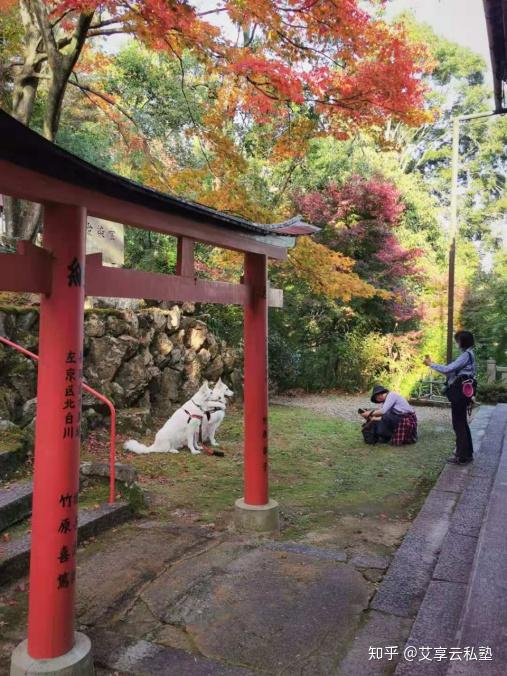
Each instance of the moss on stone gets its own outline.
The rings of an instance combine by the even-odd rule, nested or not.
[[[25,450],[27,445],[27,435],[20,429],[13,429],[11,430],[7,430],[0,433],[0,452],[17,452]]]
[[[84,310],[84,314],[85,318],[90,315],[96,314],[102,316],[107,316],[109,315],[119,317],[124,317],[126,310],[117,308],[89,308]]]
[[[0,312],[3,312],[7,314],[11,314],[18,315],[24,314],[32,312],[39,313],[39,306],[24,306],[8,305],[4,305],[0,304]]]
[[[6,386],[0,386],[0,417],[8,420],[10,419],[14,408],[15,402],[15,395],[12,390],[12,389]]]

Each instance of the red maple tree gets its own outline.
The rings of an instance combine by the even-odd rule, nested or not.
[[[306,219],[322,228],[318,237],[323,244],[333,251],[337,251],[355,261],[354,270],[366,283],[389,292],[385,297],[375,295],[371,301],[374,314],[379,315],[378,304],[382,303],[389,314],[396,322],[407,322],[421,316],[422,310],[413,288],[422,280],[422,273],[417,262],[423,251],[416,247],[406,248],[400,242],[397,231],[404,208],[400,193],[395,185],[379,176],[368,179],[358,176],[351,176],[343,186],[332,183],[323,191],[313,191],[295,196],[296,205]]]

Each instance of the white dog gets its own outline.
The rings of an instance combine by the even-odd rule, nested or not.
[[[205,414],[202,421],[201,432],[201,438],[203,442],[209,441],[212,446],[218,446],[215,435],[225,416],[225,412],[227,401],[227,397],[232,397],[234,394],[220,378],[215,385],[212,391],[212,395],[205,405]]]
[[[212,397],[212,392],[206,380],[197,393],[174,413],[157,433],[153,444],[148,447],[134,440],[125,441],[124,449],[139,454],[161,452],[178,453],[180,448],[187,445],[193,455],[200,453],[200,447],[195,444],[195,439],[199,437],[199,430],[205,413],[207,401]]]

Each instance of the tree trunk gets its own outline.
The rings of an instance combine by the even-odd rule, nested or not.
[[[33,13],[29,0],[20,0],[20,17],[24,28],[23,47],[23,65],[15,72],[12,99],[12,116],[24,124],[29,125],[40,80],[39,76],[43,65],[42,42],[36,19]],[[40,220],[41,212],[40,205],[4,196],[4,210],[7,236],[16,239],[33,239],[37,231]]]
[[[30,122],[39,85],[43,66],[48,73],[49,85],[47,93],[47,101],[43,116],[43,135],[54,143],[58,131],[66,88],[74,67],[81,54],[93,16],[93,12],[82,13],[78,19],[73,35],[60,47],[43,0],[20,0],[20,14],[24,29],[23,52],[23,64],[15,75],[13,95],[12,112],[13,117],[28,126]],[[41,205],[11,198],[6,196],[4,200],[6,227],[8,237],[34,240],[40,227],[42,210]]]
[[[27,126],[32,115],[35,98],[40,80],[39,77],[44,58],[42,51],[42,42],[35,15],[33,14],[29,0],[20,0],[20,17],[24,28],[23,47],[23,64],[15,74],[12,102],[12,116]]]

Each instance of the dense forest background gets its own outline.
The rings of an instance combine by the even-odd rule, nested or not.
[[[243,49],[248,49],[249,67],[231,55],[228,71],[196,46],[212,49],[202,36],[195,38],[195,25],[178,26],[179,42],[169,44],[166,32],[157,38],[111,3],[94,15],[76,13],[76,3],[9,2],[0,15],[0,100],[3,108],[70,151],[103,168],[159,189],[261,222],[276,222],[297,213],[321,229],[313,239],[301,238],[286,263],[270,266],[271,282],[285,290],[285,309],[270,311],[270,377],[274,388],[363,390],[379,379],[408,393],[427,372],[422,365],[422,354],[443,358],[445,341],[451,117],[491,109],[490,93],[484,82],[486,63],[470,50],[443,38],[405,14],[387,27],[376,2],[360,24],[345,16],[356,52],[370,59],[359,39],[379,40],[388,34],[398,61],[411,65],[398,101],[378,98],[393,85],[393,72],[381,68],[378,47],[376,67],[361,74],[363,91],[367,76],[378,89],[374,103],[357,98],[358,72],[345,83],[340,79],[342,105],[330,115],[331,97],[321,100],[336,83],[315,66],[300,92],[290,77],[294,54],[279,49],[276,74],[268,57],[261,64],[260,53],[273,54],[266,17],[250,16],[248,23],[228,11]],[[459,197],[460,201],[457,283],[458,323],[477,334],[481,369],[489,356],[507,365],[507,333],[504,317],[507,304],[507,256],[500,232],[506,212],[507,117],[499,117],[463,124],[460,147]],[[161,272],[174,272],[176,251],[173,238],[126,228],[126,265]],[[199,245],[197,251],[198,275],[220,279],[239,279],[243,262],[234,254]],[[201,306],[198,312],[221,338],[241,349],[242,318],[240,308]],[[8,204],[11,234],[36,236],[41,214],[22,205]],[[339,68],[351,72],[352,56],[343,53]],[[354,104],[344,105],[346,86]],[[319,86],[325,92],[316,103]],[[179,39],[186,32],[193,41]]]

